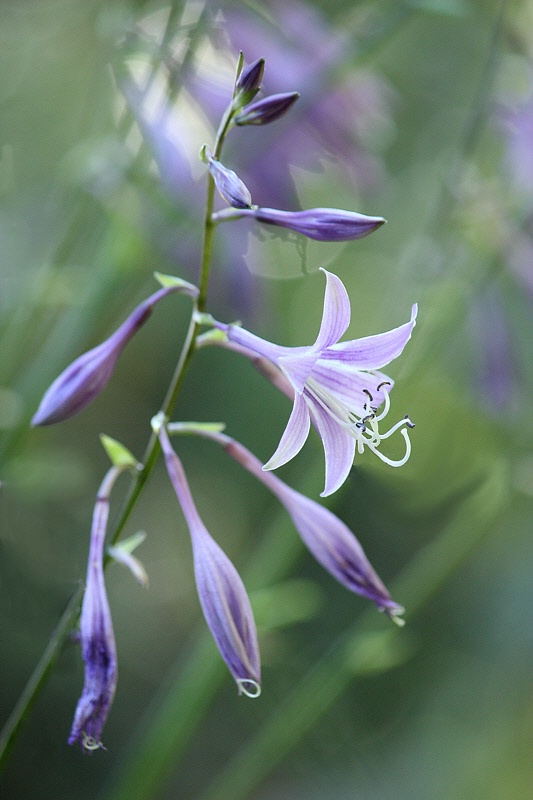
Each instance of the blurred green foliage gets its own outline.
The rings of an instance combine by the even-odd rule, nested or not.
[[[306,3],[326,43],[343,40],[342,57],[322,74],[299,85],[287,66],[285,90],[299,89],[305,114],[327,95],[358,81],[358,102],[334,159],[321,141],[292,171],[301,205],[344,207],[385,216],[389,224],[369,239],[340,246],[301,242],[234,224],[248,267],[235,275],[233,245],[221,238],[209,306],[220,318],[235,319],[280,343],[305,344],[315,340],[324,288],[317,266],[326,265],[342,277],[352,301],[351,335],[360,337],[401,324],[416,300],[421,310],[413,341],[390,371],[396,382],[391,408],[416,420],[411,460],[395,471],[364,456],[331,507],[352,527],[396,599],[406,606],[407,627],[401,632],[331,580],[302,550],[288,519],[265,492],[208,442],[178,442],[203,521],[242,571],[257,609],[264,668],[263,696],[253,704],[237,697],[198,611],[187,531],[163,470],[157,469],[125,532],[149,534],[137,552],[149,572],[149,590],[143,590],[118,565],[109,568],[108,586],[119,652],[119,688],[105,736],[107,750],[86,758],[65,743],[83,678],[79,649],[69,642],[21,730],[1,779],[6,798],[148,798],[366,800],[393,798],[524,800],[533,786],[530,746],[533,731],[531,601],[533,460],[531,402],[533,362],[531,261],[521,270],[516,245],[529,246],[532,198],[509,169],[510,132],[501,119],[530,100],[533,48],[531,3],[474,0],[327,0]],[[202,167],[192,155],[212,133],[200,90],[185,101],[181,84],[193,73],[227,79],[237,54],[229,48],[215,58],[231,19],[248,62],[261,55],[244,19],[275,41],[287,61],[302,43],[281,25],[282,3],[175,2],[172,13],[163,3],[11,0],[0,9],[0,194],[0,411],[2,683],[1,719],[7,719],[78,582],[83,579],[94,493],[108,464],[97,434],[107,433],[141,456],[180,348],[190,312],[186,298],[168,299],[123,355],[109,388],[83,414],[54,429],[30,430],[27,424],[49,382],[76,356],[105,338],[155,286],[154,270],[196,279],[200,220],[192,193],[201,191]],[[227,431],[265,459],[272,455],[288,415],[288,402],[237,356],[214,349],[198,353],[174,417],[227,422]],[[186,148],[194,181],[180,184],[171,161],[157,160],[157,143],[125,102],[123,88],[128,71],[152,82],[189,134]],[[246,181],[291,123],[283,119],[267,131],[236,131],[227,161]],[[322,486],[324,457],[315,435],[296,459],[279,472],[290,484],[316,498]],[[307,132],[311,123],[302,110],[299,122]]]

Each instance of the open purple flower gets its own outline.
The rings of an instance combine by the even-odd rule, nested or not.
[[[112,620],[104,580],[103,565],[104,543],[109,511],[109,493],[122,468],[113,466],[108,472],[99,490],[93,516],[86,585],[80,620],[80,637],[85,668],[84,688],[77,705],[68,744],[78,742],[88,751],[101,748],[101,734],[112,704],[117,683],[117,655]]]
[[[189,528],[193,549],[195,575],[198,593],[204,616],[219,650],[237,684],[239,692],[256,698],[260,693],[260,660],[256,628],[250,603],[242,581],[233,564],[210,535],[202,521],[195,506],[180,459],[172,448],[165,428],[156,417],[153,425],[158,432],[169,476],[181,506]]]
[[[324,497],[337,490],[345,480],[353,463],[356,450],[360,453],[367,447],[382,460],[392,466],[401,466],[410,456],[410,443],[406,427],[414,427],[407,416],[384,433],[379,432],[379,423],[387,414],[390,406],[389,391],[393,384],[392,380],[378,370],[400,355],[411,335],[416,320],[417,306],[413,306],[410,321],[388,332],[340,343],[340,339],[350,323],[350,302],[342,280],[323,269],[327,281],[322,322],[316,342],[308,347],[286,347],[271,343],[235,325],[216,324],[227,336],[230,341],[269,359],[278,366],[294,388],[294,404],[287,426],[276,451],[263,469],[271,470],[281,466],[297,455],[308,437],[311,420],[321,436],[325,452],[326,466]],[[380,443],[400,428],[405,440],[406,452],[402,459],[395,462],[379,451]],[[383,403],[383,411],[376,412]]]
[[[104,388],[111,377],[118,359],[127,344],[150,316],[155,305],[169,293],[179,291],[194,295],[199,291],[193,285],[177,279],[175,284],[166,286],[153,294],[139,305],[126,320],[107,340],[79,357],[66,368],[50,386],[46,392],[32,420],[32,426],[41,426],[61,422],[75,415],[88,405]]]

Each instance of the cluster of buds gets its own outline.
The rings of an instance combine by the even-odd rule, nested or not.
[[[395,602],[371,565],[355,535],[332,512],[288,486],[271,472],[296,456],[305,443],[312,424],[322,440],[325,456],[325,496],[333,493],[346,481],[356,455],[367,449],[391,466],[400,466],[410,457],[409,429],[415,426],[406,416],[384,433],[379,431],[379,423],[388,413],[393,380],[379,370],[401,354],[415,327],[417,307],[413,306],[409,321],[384,333],[341,342],[350,322],[351,309],[348,294],[340,278],[323,269],[326,281],[323,315],[316,341],[308,347],[288,347],[268,342],[238,325],[219,322],[204,311],[200,289],[181,279],[156,273],[161,288],[140,304],[110,338],[75,360],[48,388],[31,423],[37,427],[63,421],[84,409],[106,386],[123,349],[150,316],[156,304],[170,293],[183,293],[193,298],[192,337],[184,364],[198,347],[213,344],[228,348],[247,358],[294,403],[287,425],[273,456],[264,465],[246,448],[222,432],[223,425],[167,422],[168,407],[152,419],[153,443],[159,442],[170,478],[190,532],[196,583],[200,604],[212,636],[241,693],[256,698],[261,692],[261,671],[257,631],[250,601],[237,570],[206,528],[195,505],[181,461],[170,443],[169,433],[190,433],[212,439],[274,494],[284,506],[304,544],[320,564],[347,589],[372,601],[377,607],[400,625],[403,608]],[[222,164],[219,157],[223,136],[232,126],[263,125],[284,115],[299,97],[297,91],[257,99],[264,71],[263,58],[243,68],[241,53],[232,100],[224,116],[214,150],[204,144],[200,156],[209,169],[211,205],[215,186],[229,208],[207,215],[208,225],[250,216],[262,224],[281,226],[318,241],[342,241],[364,237],[385,223],[383,219],[340,209],[317,208],[294,212],[254,206],[250,192],[237,173]],[[85,593],[80,622],[80,638],[85,666],[85,680],[68,743],[79,742],[87,751],[101,747],[101,734],[114,696],[117,679],[117,660],[112,621],[104,583],[104,550],[110,493],[121,471],[143,469],[125,447],[108,438],[103,441],[113,465],[101,485],[95,506]],[[108,548],[109,555],[127,565],[138,579],[146,583],[144,568],[131,554],[133,541]],[[397,462],[380,452],[381,442],[399,430],[405,441],[405,455]],[[208,325],[210,330],[198,336],[199,325]]]

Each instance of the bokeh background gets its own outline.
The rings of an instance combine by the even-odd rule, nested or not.
[[[65,644],[6,759],[1,780],[3,798],[130,800],[350,800],[525,799],[533,790],[532,496],[533,492],[533,5],[526,0],[415,0],[255,2],[4,0],[0,12],[0,236],[1,722],[7,720],[85,570],[92,507],[107,461],[97,434],[117,437],[140,458],[181,346],[190,308],[187,298],[168,298],[127,349],[108,388],[83,414],[55,428],[31,430],[28,423],[47,385],[71,360],[106,337],[140,300],[156,289],[154,270],[196,279],[205,173],[198,156],[227,100],[239,48],[248,61],[265,56],[267,92],[298,90],[302,96],[290,114],[269,127],[232,131],[223,158],[246,182],[258,204],[285,209],[326,205],[386,216],[388,224],[366,240],[340,245],[313,243],[241,221],[220,228],[208,306],[220,319],[235,320],[282,344],[310,344],[319,326],[324,280],[317,267],[326,265],[344,280],[352,301],[351,337],[380,332],[406,321],[412,301],[420,305],[419,323],[402,357],[387,369],[395,380],[391,419],[408,413],[416,423],[411,461],[396,471],[365,454],[329,505],[355,532],[396,600],[407,607],[403,631],[333,582],[302,548],[283,508],[210,443],[183,439],[178,446],[200,511],[208,527],[242,572],[257,614],[263,660],[263,695],[256,702],[237,697],[235,687],[206,632],[195,590],[188,533],[165,473],[157,468],[127,528],[149,534],[138,552],[151,581],[144,591],[120,565],[109,568],[107,581],[118,646],[120,684],[103,739],[107,749],[87,757],[65,744],[84,675],[76,643]],[[174,418],[225,421],[229,432],[265,460],[272,454],[289,414],[289,402],[238,356],[213,348],[197,355]],[[317,499],[323,480],[323,448],[313,433],[301,454],[279,472],[291,485]]]

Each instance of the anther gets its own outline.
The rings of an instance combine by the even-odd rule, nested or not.
[[[365,388],[365,389],[362,390],[369,398],[372,403],[373,401],[373,397],[369,390]],[[379,390],[379,387],[378,388]]]
[[[391,386],[392,385],[390,381],[382,381],[377,387],[377,391],[379,391],[383,386],[387,385]]]

